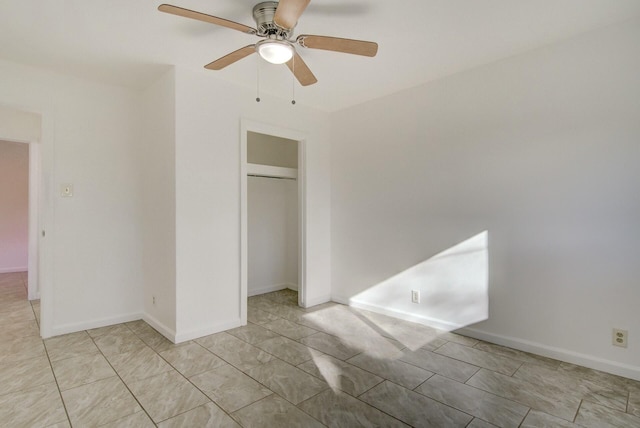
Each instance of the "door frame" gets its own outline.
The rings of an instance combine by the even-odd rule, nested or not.
[[[298,194],[298,304],[303,307],[307,307],[306,270],[306,176],[305,172],[306,162],[306,143],[307,135],[302,132],[278,126],[254,121],[247,119],[241,119],[240,144],[240,254],[240,316],[242,325],[247,324],[248,273],[248,226],[247,157],[247,133],[252,132],[298,141],[298,172],[297,176]]]
[[[0,140],[10,143],[24,144],[28,144],[28,200],[27,221],[28,225],[27,238],[28,245],[27,268],[27,297],[28,301],[40,299],[38,277],[38,232],[39,228],[38,221],[38,215],[39,211],[38,206],[39,185],[40,181],[39,143],[11,138],[4,138],[0,134]]]
[[[7,141],[29,144],[29,229],[28,292],[28,300],[40,299],[40,334],[42,338],[52,337],[54,282],[52,260],[54,214],[53,209],[54,201],[51,189],[53,174],[54,134],[54,124],[53,115],[49,108],[0,103],[0,107],[10,111],[36,114],[40,116],[40,138],[35,140],[21,139],[20,134],[14,135],[15,131],[8,130],[9,135],[4,135],[0,129],[0,139]],[[45,240],[45,229],[47,233]]]

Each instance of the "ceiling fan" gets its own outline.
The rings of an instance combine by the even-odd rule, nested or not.
[[[276,64],[281,64],[285,63],[303,87],[316,83],[317,79],[295,49],[295,44],[305,48],[318,49],[373,57],[377,54],[378,44],[373,42],[317,35],[300,35],[293,39],[293,31],[299,19],[311,0],[281,0],[279,1],[267,1],[256,4],[253,9],[253,15],[257,29],[232,21],[195,11],[167,4],[160,5],[158,9],[163,12],[215,24],[245,33],[264,38],[254,44],[246,46],[228,54],[206,65],[205,68],[212,70],[220,70],[256,52],[266,61]]]

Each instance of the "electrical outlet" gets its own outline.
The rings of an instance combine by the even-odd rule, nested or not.
[[[154,305],[156,304],[156,300],[155,296],[152,296],[152,304]]]
[[[414,303],[420,303],[420,291],[418,290],[412,290],[411,293],[411,301]]]
[[[626,348],[627,346],[628,335],[628,331],[614,328],[612,332],[612,344],[615,346]]]

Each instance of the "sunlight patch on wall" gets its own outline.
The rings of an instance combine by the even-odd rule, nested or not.
[[[488,319],[488,232],[484,231],[476,235],[350,298],[349,305],[398,317],[445,330],[453,330]],[[412,290],[420,291],[420,303],[411,302]]]

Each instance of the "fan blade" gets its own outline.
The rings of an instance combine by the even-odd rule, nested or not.
[[[255,53],[255,45],[249,45],[228,54],[206,65],[205,68],[211,70],[220,70],[225,67],[234,63],[254,53]]]
[[[373,57],[377,54],[378,47],[377,43],[373,42],[324,36],[310,35],[299,35],[296,40],[301,46],[308,48],[319,49],[339,52],[359,55]]]
[[[311,0],[280,0],[277,7],[273,20],[276,25],[282,28],[290,30],[295,27],[299,18],[306,8],[310,1]]]
[[[296,51],[293,58],[286,63],[286,64],[300,83],[302,86],[306,86],[311,85],[318,81],[309,68]]]
[[[213,16],[187,9],[167,4],[161,4],[157,10],[167,13],[206,22],[222,26],[246,33],[251,34],[256,34],[257,31],[253,28],[236,22]]]

